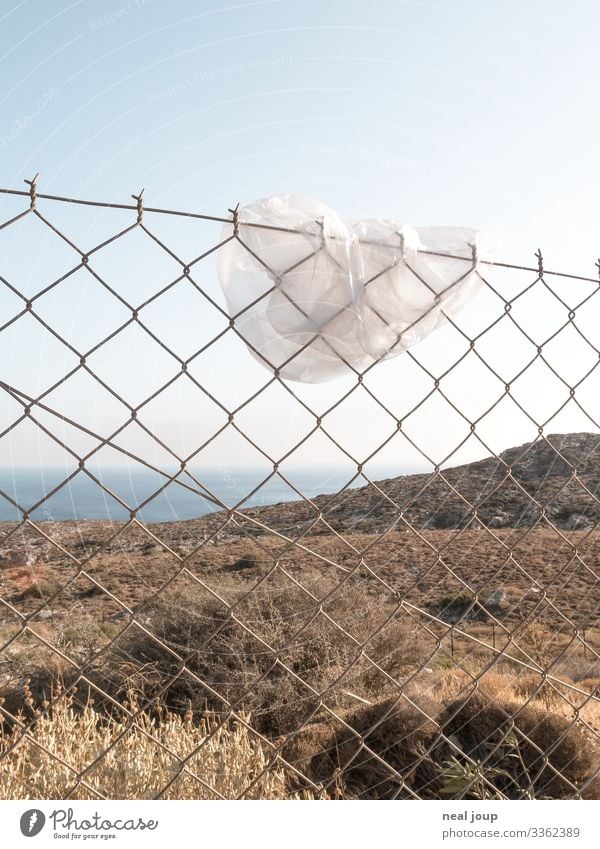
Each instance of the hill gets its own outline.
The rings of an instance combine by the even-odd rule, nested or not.
[[[507,450],[497,456],[458,466],[426,473],[400,476],[313,498],[243,509],[233,515],[221,510],[195,519],[149,525],[155,535],[173,548],[186,553],[204,539],[208,544],[232,542],[246,536],[267,536],[273,531],[293,538],[336,533],[380,534],[387,529],[446,530],[470,527],[473,531],[483,526],[493,529],[546,528],[551,525],[564,531],[591,529],[600,521],[600,435],[589,433],[554,434]],[[79,555],[93,549],[98,537],[115,531],[121,523],[93,520],[49,522],[51,537],[67,546],[75,538]],[[13,555],[7,550],[24,546],[42,547],[42,539],[25,528],[0,549],[0,557]],[[121,542],[121,551],[133,551],[144,545],[145,534],[141,532]],[[12,523],[0,523],[0,531],[11,532]]]
[[[243,510],[257,531],[261,525],[286,533],[294,532],[327,533],[332,531],[367,533],[377,532],[396,522],[399,530],[408,523],[417,529],[446,529],[481,523],[490,528],[519,528],[549,522],[563,530],[586,529],[600,521],[600,435],[589,433],[552,434],[530,443],[508,449],[496,457],[430,473],[408,475],[375,482],[332,495],[321,495],[309,501],[297,501]],[[223,524],[223,512],[218,512],[199,521],[211,533]],[[235,527],[229,526],[224,532],[226,537],[237,535]]]

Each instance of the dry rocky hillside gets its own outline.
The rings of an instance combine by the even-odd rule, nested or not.
[[[272,530],[287,536],[329,534],[333,531],[348,533],[380,533],[392,525],[399,530],[410,525],[419,530],[434,530],[486,527],[494,529],[526,528],[550,523],[561,530],[583,530],[592,528],[600,519],[600,435],[589,433],[551,435],[534,443],[511,448],[495,457],[435,472],[402,476],[313,498],[244,509],[229,517],[225,511],[217,511],[197,519],[168,523],[152,523],[151,528],[160,539],[176,547],[188,548],[191,543],[205,540],[208,544],[233,541],[241,536],[267,534]],[[116,529],[120,523],[93,521],[41,522],[53,539],[60,541],[65,532],[70,538],[76,528],[80,549],[86,550],[86,539],[94,546],[94,530],[103,527]],[[17,539],[12,536],[3,547],[2,535],[12,530],[10,523],[0,523],[0,559],[24,558]]]
[[[473,509],[479,522],[491,528],[513,528],[533,526],[544,516],[554,525],[565,530],[590,528],[600,520],[600,435],[589,433],[558,434],[504,451],[499,456],[433,473],[402,476],[347,490],[339,494],[318,496],[310,502],[292,502],[242,511],[250,520],[285,533],[342,531],[364,533],[376,532],[397,521],[401,512],[402,519],[419,529],[446,529],[463,527],[474,519]],[[223,516],[217,512],[200,523],[209,532],[215,532],[223,524]],[[235,528],[228,526],[225,536],[235,535]],[[325,521],[318,520],[321,513]]]

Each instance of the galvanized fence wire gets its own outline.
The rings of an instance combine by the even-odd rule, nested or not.
[[[600,438],[598,415],[576,395],[600,365],[600,340],[580,329],[579,320],[597,299],[600,279],[545,270],[541,252],[531,267],[453,257],[464,262],[464,275],[474,272],[502,306],[473,337],[452,317],[447,321],[466,344],[466,351],[437,374],[411,349],[404,353],[430,387],[401,418],[366,380],[376,362],[359,372],[327,341],[356,379],[341,395],[333,383],[328,408],[318,412],[244,336],[239,321],[257,300],[233,317],[194,278],[202,263],[211,263],[222,244],[235,239],[252,254],[240,234],[241,222],[237,207],[222,217],[145,206],[142,190],[132,204],[103,203],[38,193],[37,176],[26,191],[0,190],[29,204],[0,225],[0,232],[33,216],[80,257],[77,264],[30,296],[1,274],[0,283],[22,302],[21,310],[0,319],[0,336],[27,315],[77,358],[78,364],[36,395],[29,394],[3,373],[0,388],[23,412],[1,426],[0,441],[28,421],[72,459],[74,470],[33,503],[21,503],[17,493],[0,490],[0,495],[20,516],[19,522],[3,524],[0,546],[5,552],[34,535],[63,558],[70,571],[30,608],[0,586],[5,628],[0,638],[0,698],[9,673],[18,679],[17,648],[25,638],[61,663],[62,686],[26,713],[8,699],[0,707],[6,728],[0,766],[26,745],[38,749],[70,774],[65,797],[84,793],[102,799],[110,792],[93,777],[99,766],[134,731],[172,759],[171,777],[150,794],[162,798],[175,793],[182,778],[197,783],[199,795],[224,797],[212,777],[193,766],[202,752],[235,722],[264,753],[265,762],[234,795],[244,798],[260,793],[261,781],[274,770],[284,770],[292,792],[300,788],[315,795],[396,798],[500,798],[557,795],[576,798],[596,793],[600,763],[578,772],[573,735],[597,752],[600,738],[597,563],[593,554],[599,481],[580,471],[593,461]],[[36,310],[39,300],[83,268],[131,316],[88,350],[81,350]],[[137,405],[94,371],[93,355],[133,324],[172,359],[178,371]],[[51,716],[77,692],[86,692],[122,718],[121,731],[83,766],[48,748],[36,733],[42,716]],[[33,515],[78,476],[85,476],[129,515],[123,522],[111,523],[108,537],[81,552],[56,531],[60,523],[41,521]],[[180,267],[179,275],[140,303],[133,303],[94,267],[97,253],[138,230]],[[201,399],[221,410],[227,421],[185,457],[143,422],[144,409],[180,379],[189,380]],[[184,280],[196,289],[207,310],[216,310],[227,326],[185,359],[144,322],[144,310]],[[238,336],[272,373],[233,409],[191,372],[194,361],[228,334]],[[41,625],[82,580],[115,608],[118,627],[84,655]],[[211,488],[196,467],[206,450],[224,431],[234,431],[272,470],[233,505]],[[134,531],[168,556],[175,568],[135,602],[125,600],[96,567],[113,546]],[[214,725],[188,753],[173,750],[141,717],[184,680],[201,692]],[[281,456],[272,454],[238,423],[240,416],[274,385],[313,419],[314,425]],[[216,509],[202,536],[185,552],[139,514],[171,486],[199,495]],[[282,466],[316,434],[322,435],[356,471],[331,496],[309,497]],[[127,419],[107,436],[65,414],[50,398],[55,390],[82,372],[127,409]],[[330,416],[360,391],[394,423],[389,436],[364,456],[354,456],[329,426]],[[513,620],[488,600],[454,554],[484,550],[486,543],[498,554],[485,580],[501,587],[509,573],[537,593],[522,617]],[[146,664],[130,652],[132,634],[147,641],[147,665],[152,666],[152,650],[167,659],[160,684],[126,703],[98,672],[99,665],[127,655],[133,670]],[[85,251],[54,222],[55,204],[82,205],[133,213],[128,225]],[[263,568],[250,582],[240,577],[234,596],[193,564],[205,551],[220,552],[224,532],[259,551]],[[466,425],[468,435],[443,458],[434,457],[406,427],[434,397],[442,399]],[[404,494],[371,477],[368,464],[399,433],[432,470]],[[162,478],[160,486],[136,504],[129,503],[93,469],[94,457],[106,446]],[[153,220],[170,216],[230,225],[230,234],[193,258],[183,258],[153,231]],[[444,381],[471,355],[504,390],[475,419],[466,414],[445,389]],[[509,462],[481,433],[480,424],[508,398],[536,431],[536,438]],[[225,654],[232,629],[266,660],[249,670],[236,690],[199,671],[196,660],[204,652]],[[216,604],[219,612],[201,644],[185,643],[179,629],[161,625],[147,613],[184,582],[189,589],[189,618],[208,616]],[[565,390],[551,415],[539,422],[512,389],[521,376],[541,362]],[[510,324],[533,353],[508,382],[500,364],[481,354],[479,342],[501,322]],[[307,703],[292,727],[274,729],[260,720],[271,711],[268,703],[248,708],[251,695],[273,680],[291,682],[297,701]],[[494,459],[497,475],[476,498],[448,468],[468,438],[478,440],[484,454]],[[536,287],[564,311],[564,320],[544,341],[535,340],[535,329],[514,317],[515,305]],[[548,427],[569,403],[598,437],[575,462],[548,434]],[[281,480],[305,507],[305,523],[287,528],[267,509],[248,509],[252,498],[273,480]],[[566,331],[575,332],[596,360],[575,383],[564,378],[546,354],[549,345]],[[267,634],[247,604],[273,593],[273,580],[282,581],[307,607],[275,613],[286,621],[284,636]],[[314,640],[315,625],[348,647],[343,665],[318,681],[297,658]],[[550,492],[531,492],[517,469],[541,445],[565,473]],[[441,531],[415,519],[414,506],[427,501],[436,485],[464,510],[461,518]],[[495,528],[482,508],[507,486],[534,517],[507,530]],[[336,601],[359,586],[386,599],[374,621],[362,628],[360,607],[354,623],[335,609]],[[377,646],[399,621],[424,650],[400,670]],[[174,472],[121,445],[118,439],[133,423],[171,458]],[[546,544],[567,553],[559,569],[540,578],[526,548],[547,531]],[[556,519],[556,502],[575,488],[585,499],[590,521],[578,529]],[[393,539],[399,533],[419,547],[421,560],[400,583],[395,579]],[[428,677],[441,688],[444,674],[454,689],[442,719],[421,695]],[[418,593],[438,575],[451,582],[456,596],[437,606],[418,602]],[[368,486],[371,500],[344,525],[335,520],[359,480]],[[97,442],[86,454],[76,450],[47,423],[63,424]],[[489,693],[494,673],[498,689],[522,678],[521,672],[535,679],[519,700]],[[497,269],[519,273],[523,282],[509,297],[491,273]],[[293,557],[306,557],[327,580],[319,587],[294,567]],[[586,585],[579,598],[580,616],[563,601],[576,577]],[[565,293],[570,280],[587,285],[586,294],[574,306]],[[315,728],[326,729],[307,759],[297,754]],[[365,669],[378,681],[375,691],[353,692]],[[402,718],[407,710],[432,731],[422,734]],[[364,532],[364,520],[377,511],[387,517]],[[585,678],[565,672],[574,661],[588,670]],[[518,778],[508,773],[506,764],[519,760]],[[563,637],[559,646],[546,645],[553,632]],[[474,717],[464,713],[470,704],[479,704]],[[571,746],[567,761],[556,753]],[[546,623],[536,639],[531,628]],[[276,279],[260,256],[251,254]],[[314,250],[289,271],[315,256]],[[269,298],[276,284],[257,299]],[[204,602],[192,602],[196,589]]]

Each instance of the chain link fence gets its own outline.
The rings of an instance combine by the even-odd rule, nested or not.
[[[600,359],[598,279],[547,271],[539,251],[535,268],[480,262],[483,291],[456,319],[400,356],[316,388],[287,381],[250,358],[241,315],[229,316],[216,281],[215,256],[224,239],[241,239],[237,209],[222,217],[145,207],[142,193],[130,204],[106,204],[39,194],[35,178],[26,192],[3,190],[0,232],[2,450],[0,567],[0,795],[4,798],[600,798],[600,714],[598,368]]]

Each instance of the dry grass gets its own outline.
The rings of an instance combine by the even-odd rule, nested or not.
[[[124,703],[128,711],[138,713],[130,728],[125,710],[111,716],[87,702],[83,707],[71,698],[55,694],[39,711],[28,689],[24,695],[33,721],[29,733],[23,734],[20,723],[0,736],[0,798],[147,798],[202,799],[214,798],[287,799],[329,798],[333,799],[440,798],[492,799],[513,798],[600,798],[600,749],[594,729],[600,729],[600,700],[564,690],[578,706],[578,720],[566,697],[555,701],[552,708],[533,680],[490,672],[473,685],[471,677],[461,670],[439,670],[408,685],[404,692],[358,708],[339,708],[335,717],[305,725],[299,732],[279,738],[283,760],[274,762],[272,750],[250,730],[255,724],[248,713],[226,720],[221,728],[215,713],[173,712],[157,701],[149,711],[138,711],[135,695]]]
[[[208,716],[195,723],[190,714],[180,716],[162,709],[153,715],[141,712],[131,728],[123,720],[107,719],[88,704],[82,710],[75,710],[69,697],[56,701],[50,715],[41,716],[27,735],[18,728],[0,738],[0,799],[56,798],[167,799],[261,799],[314,798],[307,790],[299,794],[290,793],[288,777],[282,767],[273,767],[260,743],[241,722],[234,720],[219,728],[215,718]]]
[[[69,581],[74,567],[47,554],[46,565],[29,571],[10,567],[0,572],[0,594],[28,619],[26,628],[6,609],[0,622],[0,698],[4,698],[5,748],[17,739],[10,719],[22,712],[31,721],[56,687],[79,684],[67,714],[54,709],[50,719],[38,718],[31,736],[43,734],[49,747],[75,769],[59,766],[27,737],[2,760],[2,792],[11,793],[6,768],[22,778],[15,793],[41,794],[34,781],[59,796],[88,793],[156,795],[176,775],[165,796],[202,799],[204,793],[241,796],[271,755],[241,723],[229,720],[232,706],[261,734],[280,741],[301,772],[324,784],[332,798],[465,797],[559,798],[600,793],[592,777],[599,761],[600,721],[600,633],[593,609],[598,590],[585,573],[560,572],[565,566],[549,532],[535,530],[521,546],[520,557],[564,614],[586,621],[585,646],[525,578],[473,531],[455,543],[447,532],[426,532],[435,546],[448,545],[444,557],[478,595],[477,608],[422,542],[400,533],[391,533],[382,546],[371,536],[352,535],[357,549],[372,545],[365,562],[350,575],[328,567],[331,560],[355,568],[357,551],[326,534],[306,538],[307,546],[327,561],[298,549],[279,557],[274,540],[264,539],[257,555],[247,540],[212,546],[185,560],[185,569],[140,535],[128,550],[104,552],[86,570],[133,609],[132,617],[82,573],[42,611],[49,589]],[[74,777],[123,730],[123,713],[101,697],[103,691],[121,704],[133,694],[140,704],[155,705],[85,777],[93,789],[73,788]],[[284,798],[309,788],[279,766],[260,777],[246,796]],[[228,722],[203,749],[197,772],[208,787],[186,774],[177,776],[180,761],[221,719]],[[501,586],[505,599],[494,609],[495,625],[485,610],[486,599]],[[594,566],[600,568],[600,546],[582,541]],[[527,738],[549,753],[550,766],[536,762],[536,749]],[[177,753],[176,758],[149,741],[144,731]],[[86,689],[79,677],[81,667],[92,686]],[[447,745],[450,734],[464,756]],[[182,556],[195,546],[189,539]],[[566,779],[553,778],[553,767]],[[393,589],[386,591],[376,574]]]

